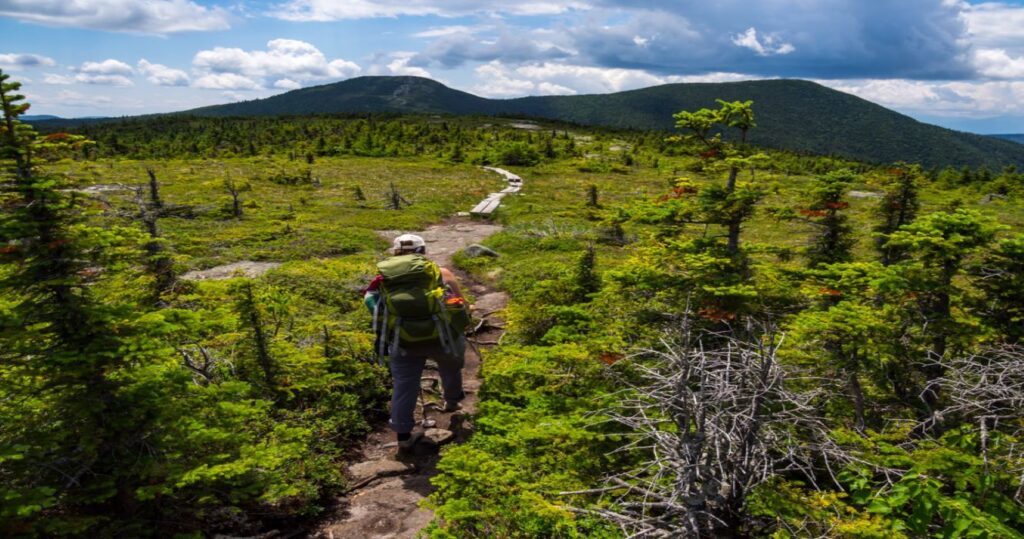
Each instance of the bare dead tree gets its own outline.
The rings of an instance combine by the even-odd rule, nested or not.
[[[403,197],[393,182],[390,182],[389,191],[386,196],[387,198],[386,205],[387,209],[400,210],[404,204],[406,206],[413,204]]]
[[[166,247],[166,241],[161,235],[158,224],[158,220],[162,215],[163,203],[159,201],[159,196],[153,190],[153,181],[156,177],[151,174],[150,195],[150,202],[146,202],[141,188],[134,189],[134,197],[138,210],[138,217],[143,223],[149,237],[144,246],[146,253],[146,269],[155,279],[155,292],[158,299],[160,295],[169,290],[174,286],[176,279],[171,258]]]
[[[981,455],[987,468],[995,456],[992,452],[991,441],[994,433],[1000,431],[1009,434],[1013,440],[1020,440],[1024,435],[1024,347],[1009,345],[982,351],[965,357],[941,359],[945,375],[934,382],[941,385],[942,394],[946,396],[946,405],[926,420],[926,429],[930,430],[933,425],[955,421],[975,425],[980,441]],[[1024,503],[1024,444],[1012,442],[1001,447],[1002,461],[999,466],[1012,466],[1012,472],[1019,478],[1015,499],[1020,503]]]
[[[233,366],[225,360],[218,359],[205,347],[197,343],[188,343],[175,348],[182,357],[183,361],[182,365],[193,374],[193,379],[196,384],[205,386],[211,383],[215,382],[216,372],[222,364],[226,364],[233,372]]]
[[[829,429],[814,405],[820,391],[798,392],[786,389],[786,374],[775,358],[779,340],[769,333],[762,338],[745,341],[721,335],[692,336],[687,330],[680,340],[664,341],[661,349],[645,351],[629,360],[640,376],[639,382],[629,382],[619,407],[607,412],[611,420],[627,428],[629,441],[620,451],[639,451],[647,455],[643,466],[609,477],[606,491],[616,496],[610,509],[590,510],[619,525],[628,537],[698,537],[737,536],[745,522],[744,503],[752,489],[779,474],[797,474],[814,487],[819,476],[837,484],[830,474],[834,466],[844,464],[849,458],[828,436]]]
[[[149,188],[150,204],[153,208],[162,209],[164,205],[159,193],[159,184],[155,172],[152,168],[147,168],[146,170],[149,180]]]
[[[239,182],[228,176],[223,182],[223,186],[232,198],[232,213],[235,218],[241,218],[243,213],[241,202],[241,193],[251,191],[252,189],[251,185],[247,182]]]

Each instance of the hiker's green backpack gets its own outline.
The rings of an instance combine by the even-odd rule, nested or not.
[[[394,256],[377,264],[377,268],[383,279],[380,290],[381,296],[375,307],[373,324],[377,335],[378,357],[394,356],[400,348],[439,344],[448,354],[454,349],[455,333],[463,331],[467,323],[461,323],[461,315],[445,307],[445,290],[439,266],[420,254]]]

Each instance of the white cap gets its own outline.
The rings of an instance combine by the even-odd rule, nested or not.
[[[412,252],[420,248],[425,248],[425,240],[420,236],[412,234],[403,234],[394,239],[392,248],[395,254],[399,254],[405,252]]]

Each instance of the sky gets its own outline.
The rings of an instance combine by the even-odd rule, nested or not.
[[[808,79],[889,107],[926,122],[977,133],[1024,133],[1024,0],[986,1],[939,0],[513,0],[490,2],[483,0],[0,0],[0,68],[20,81],[33,106],[31,113],[69,117],[137,115],[252,99],[363,75],[413,75],[433,78],[455,88],[492,98],[613,92],[675,82],[712,82],[775,78]]]

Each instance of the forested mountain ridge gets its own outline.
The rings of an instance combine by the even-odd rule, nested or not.
[[[996,135],[991,135],[992,137],[1024,144],[1024,134],[998,134]]]
[[[569,96],[541,96],[502,100],[487,99],[453,89],[426,78],[366,76],[326,85],[300,89],[264,99],[193,109],[185,113],[203,116],[253,116],[375,112],[512,115],[572,122],[579,124],[632,129],[673,130],[672,113],[715,105],[715,99],[752,100],[763,111],[750,141],[757,145],[808,153],[835,155],[878,163],[900,161],[919,163],[927,167],[964,166],[998,168],[1011,164],[1024,167],[1024,148],[1010,142],[926,124],[855,96],[803,80],[770,80],[721,83],[679,83],[608,94]]]

